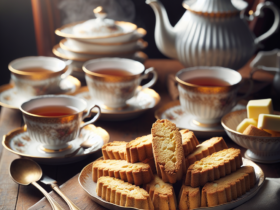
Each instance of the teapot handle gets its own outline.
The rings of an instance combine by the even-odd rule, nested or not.
[[[274,22],[270,29],[266,32],[255,39],[255,44],[257,45],[262,41],[266,39],[278,30],[280,21],[280,14],[279,10],[273,3],[268,1],[268,2],[263,3],[259,3],[257,6],[255,13],[252,15],[255,17],[263,17],[264,13],[263,14],[263,9],[267,8],[272,10],[272,11],[274,14]]]

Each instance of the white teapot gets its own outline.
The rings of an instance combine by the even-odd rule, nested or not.
[[[260,3],[257,7],[256,12],[247,17],[244,15],[244,11],[248,4],[244,1],[240,0],[187,0],[182,3],[187,10],[177,24],[173,27],[171,26],[167,16],[166,11],[161,2],[157,0],[146,0],[146,3],[152,7],[156,15],[155,38],[156,44],[159,50],[165,55],[172,58],[177,59],[185,66],[191,67],[194,66],[222,66],[237,70],[243,66],[252,56],[255,51],[258,47],[260,42],[272,35],[279,28],[279,10],[270,2]],[[272,10],[275,17],[274,22],[270,29],[262,35],[256,38],[247,25],[247,21],[251,21],[257,16],[262,16],[264,7]]]

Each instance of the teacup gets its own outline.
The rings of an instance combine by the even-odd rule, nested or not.
[[[68,147],[67,143],[73,140],[78,137],[80,132],[83,127],[87,125],[95,122],[99,117],[101,113],[99,106],[95,105],[90,108],[87,113],[83,114],[87,107],[87,103],[82,99],[76,97],[64,95],[47,95],[43,96],[37,96],[30,100],[23,103],[20,108],[29,134],[31,139],[40,143],[44,151],[60,151]],[[85,123],[82,123],[83,120],[91,114],[91,110],[96,107],[98,109],[98,113],[90,120]]]
[[[54,93],[58,91],[61,80],[67,77],[71,72],[71,68],[67,68],[70,62],[67,63],[59,59],[53,57],[37,56],[30,56],[16,59],[9,63],[8,67],[11,72],[11,78],[14,84],[19,95],[28,99],[32,97],[47,94]]]
[[[196,125],[203,126],[214,126],[220,123],[221,117],[230,111],[237,103],[242,98],[248,96],[251,91],[253,83],[250,79],[250,87],[245,95],[241,97],[237,97],[237,92],[240,87],[242,77],[239,72],[227,68],[219,67],[193,67],[180,70],[176,75],[176,79],[178,83],[179,97],[182,109],[195,117],[193,121]]]
[[[156,82],[157,78],[157,74],[153,68],[145,69],[144,65],[137,61],[129,59],[123,58],[101,58],[88,61],[83,66],[83,70],[85,73],[85,77],[90,94],[93,99],[99,101],[103,108],[110,109],[121,109],[126,107],[126,101],[136,95],[140,90],[136,88],[140,85],[141,80],[147,77],[149,73],[153,73],[153,78],[146,84],[141,87],[142,89],[150,87]]]

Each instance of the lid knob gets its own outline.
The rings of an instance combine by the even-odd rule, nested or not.
[[[94,13],[97,19],[104,19],[107,15],[107,14],[103,8],[102,6],[100,6],[96,7],[94,10],[93,8],[93,13]]]

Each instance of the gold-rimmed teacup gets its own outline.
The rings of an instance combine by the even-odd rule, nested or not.
[[[59,59],[53,57],[39,56],[29,56],[25,57],[16,59],[9,63],[8,67],[11,73],[11,78],[19,95],[28,99],[32,97],[46,94],[55,93],[59,88],[60,83],[62,79],[66,78],[71,72],[71,67],[67,68],[70,62],[65,62]]]
[[[77,138],[82,128],[87,125],[95,122],[99,117],[101,113],[100,107],[97,105],[92,106],[85,114],[84,112],[87,107],[87,103],[82,99],[73,96],[61,95],[45,95],[35,97],[30,100],[23,103],[20,108],[29,134],[31,139],[40,143],[41,143],[43,151],[48,152],[58,151],[62,151],[68,148],[68,144],[67,143]],[[33,111],[44,107],[45,111],[46,108],[51,109],[54,107],[63,107],[71,109],[71,113],[64,114],[64,112],[52,114],[48,112],[41,111],[41,114]],[[97,114],[90,120],[82,124],[83,120],[90,115],[93,108],[97,108],[98,110]],[[57,110],[53,110],[54,112]]]
[[[207,127],[216,126],[220,123],[221,117],[230,111],[237,103],[240,99],[244,98],[250,94],[253,84],[250,79],[250,86],[246,94],[241,97],[237,97],[237,92],[240,87],[242,77],[239,72],[234,70],[222,67],[210,67],[200,66],[198,67],[193,67],[180,70],[176,75],[176,79],[178,83],[179,96],[180,102],[182,109],[193,116],[193,123],[199,126]],[[227,85],[219,86],[220,85],[207,86],[194,84],[187,82],[195,78],[212,78],[217,79],[224,82]]]
[[[123,109],[126,105],[126,101],[130,99],[139,92],[136,92],[137,88],[142,80],[142,79],[147,78],[148,74],[152,73],[153,77],[148,83],[142,86],[141,90],[151,87],[155,83],[157,79],[157,73],[153,68],[145,69],[145,66],[141,63],[137,61],[129,59],[123,58],[102,58],[98,59],[94,59],[87,62],[83,66],[83,70],[85,73],[85,77],[90,94],[92,98],[96,103],[101,104],[103,108],[110,109]],[[124,71],[126,74],[115,74],[118,70]],[[109,69],[112,73],[107,73]]]

